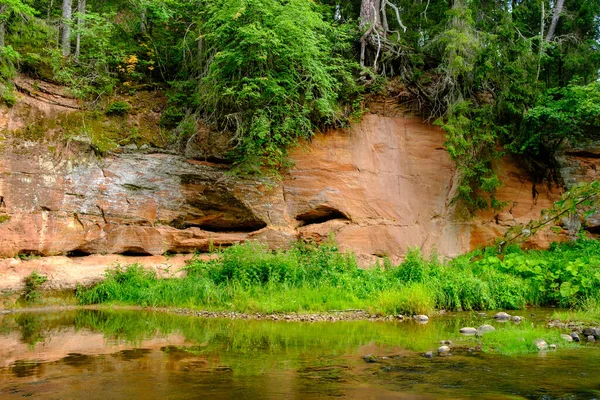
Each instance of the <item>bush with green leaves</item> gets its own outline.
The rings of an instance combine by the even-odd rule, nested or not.
[[[83,304],[110,302],[156,306],[178,306],[219,310],[234,310],[244,312],[321,312],[330,310],[359,309],[385,314],[429,312],[433,309],[460,310],[520,309],[526,306],[581,306],[599,301],[600,277],[600,241],[583,239],[573,244],[556,244],[546,251],[524,251],[512,246],[500,255],[492,248],[471,252],[443,264],[434,256],[425,259],[417,249],[410,250],[404,262],[397,266],[378,266],[368,269],[359,268],[353,255],[339,252],[332,242],[321,246],[299,243],[288,250],[272,251],[262,244],[248,243],[227,248],[208,261],[196,259],[189,264],[186,277],[162,279],[136,265],[110,271],[105,281],[94,287],[80,290],[77,295]]]
[[[231,131],[236,147],[236,160],[247,167],[264,165],[275,169],[286,164],[287,149],[301,138],[310,138],[315,131],[343,123],[347,116],[341,104],[359,93],[352,74],[356,67],[355,63],[343,57],[351,44],[351,36],[347,30],[336,27],[324,20],[316,3],[303,0],[217,0],[208,2],[202,27],[206,72],[198,87],[198,102],[201,115],[216,128]]]

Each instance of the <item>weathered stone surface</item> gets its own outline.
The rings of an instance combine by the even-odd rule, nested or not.
[[[103,279],[107,266],[126,265],[137,263],[149,269],[156,271],[159,276],[169,276],[173,274],[180,276],[187,260],[191,259],[192,255],[177,255],[168,257],[160,256],[133,256],[111,255],[92,255],[85,257],[67,257],[61,256],[36,258],[28,260],[23,260],[12,258],[0,259],[0,292],[22,290],[24,286],[24,279],[34,271],[48,277],[48,281],[43,285],[43,289],[75,289],[78,284],[85,285],[91,285]]]
[[[456,169],[443,146],[445,135],[438,129],[398,112],[390,112],[382,114],[395,116],[366,115],[362,122],[350,128],[318,136],[292,153],[294,166],[279,185],[265,179],[241,180],[227,175],[228,165],[202,160],[220,160],[219,155],[201,147],[206,143],[189,142],[187,157],[134,149],[100,159],[83,151],[75,142],[52,151],[45,142],[0,140],[0,257],[11,257],[18,254],[61,255],[70,254],[119,254],[158,255],[167,252],[207,251],[212,247],[226,246],[246,240],[260,240],[274,247],[285,246],[300,237],[320,242],[333,234],[341,249],[354,251],[361,265],[371,265],[385,257],[400,261],[409,246],[419,246],[427,252],[435,247],[440,255],[453,256],[481,245],[490,243],[510,226],[538,217],[541,209],[549,207],[561,191],[533,184],[513,159],[505,158],[496,163],[495,168],[503,182],[497,197],[510,203],[501,213],[482,212],[474,220],[464,221],[457,215],[451,202],[456,189]],[[6,132],[23,127],[28,119],[70,110],[68,104],[61,106],[27,96],[19,107],[0,110],[0,131]],[[538,234],[529,247],[541,247],[561,237],[548,232]],[[582,165],[575,180],[588,174]]]

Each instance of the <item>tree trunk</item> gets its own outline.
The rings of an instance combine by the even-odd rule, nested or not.
[[[72,16],[72,0],[63,0],[62,11],[62,32],[61,39],[62,55],[66,57],[71,54],[71,27],[70,27]]]
[[[551,24],[547,33],[546,40],[546,41],[550,41],[553,39],[556,27],[563,9],[564,4],[564,0],[556,0],[556,3],[553,11],[553,15],[552,19]]]
[[[143,35],[147,34],[147,11],[145,7],[144,7],[141,12],[140,19],[140,30]]]
[[[5,45],[5,38],[6,24],[6,20],[4,19],[6,11],[7,11],[8,6],[4,4],[0,5],[0,47],[4,47]]]
[[[379,17],[380,5],[380,0],[362,0],[359,23],[360,30],[365,32],[361,38],[361,43],[360,66],[365,67],[365,57],[367,42],[373,43],[373,39],[372,41],[373,32],[378,32],[381,27],[381,22]]]
[[[76,41],[75,54],[75,59],[78,60],[80,53],[81,36],[81,32],[83,28],[86,9],[86,0],[79,0],[78,3],[77,29]]]
[[[362,0],[360,14],[360,29],[364,30],[373,25],[374,24],[378,24],[380,23],[378,15],[380,8],[380,0]]]

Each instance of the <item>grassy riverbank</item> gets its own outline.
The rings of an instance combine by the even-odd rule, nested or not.
[[[512,247],[500,255],[490,248],[469,253],[447,262],[441,262],[437,256],[424,257],[418,250],[411,250],[402,264],[394,266],[387,261],[372,269],[359,269],[352,255],[340,253],[333,244],[317,246],[298,244],[288,250],[274,252],[259,244],[251,243],[234,246],[221,251],[218,258],[210,261],[195,260],[188,265],[186,278],[158,279],[155,274],[135,265],[110,270],[107,280],[91,288],[77,290],[77,296],[82,304],[110,303],[162,307],[185,307],[212,310],[273,313],[284,312],[324,312],[334,310],[361,309],[372,313],[391,314],[427,313],[435,309],[460,310],[519,309],[527,306],[591,307],[598,302],[600,285],[600,241],[582,239],[572,244],[558,244],[545,251],[525,251]]]

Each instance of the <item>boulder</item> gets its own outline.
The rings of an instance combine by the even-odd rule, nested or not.
[[[415,315],[413,318],[418,322],[427,322],[429,321],[429,317],[425,315]]]
[[[499,312],[495,314],[493,318],[500,321],[505,320],[509,320],[511,317],[512,316],[505,312]]]
[[[477,330],[479,333],[484,333],[493,331],[497,330],[491,325],[489,325],[487,324],[485,325],[480,326]]]
[[[573,342],[573,337],[569,335],[565,334],[562,334],[560,335],[562,339],[568,342]]]
[[[580,338],[578,334],[574,332],[573,331],[570,335],[572,338],[574,342],[580,342],[581,339]]]
[[[462,327],[459,332],[464,335],[474,335],[477,333],[477,329],[472,327]]]

